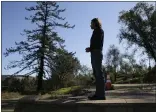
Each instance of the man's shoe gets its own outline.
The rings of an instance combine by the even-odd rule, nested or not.
[[[106,98],[104,97],[99,97],[95,95],[91,96],[89,96],[88,99],[91,100],[106,100]]]

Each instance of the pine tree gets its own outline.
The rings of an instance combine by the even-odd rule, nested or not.
[[[58,49],[58,53],[55,58],[55,69],[56,67],[55,71],[53,70],[51,70],[52,73],[51,78],[53,83],[54,81],[54,85],[56,85],[60,88],[64,87],[68,87],[67,86],[74,78],[78,72],[78,71],[80,68],[80,63],[78,59],[74,56],[76,54],[72,52],[68,52],[67,50]]]
[[[55,30],[56,27],[69,28],[73,28],[76,26],[72,26],[67,22],[63,23],[65,24],[60,24],[61,19],[62,20],[66,20],[64,19],[66,18],[60,17],[60,13],[65,11],[65,9],[59,9],[59,5],[55,2],[51,1],[44,1],[40,2],[36,2],[36,6],[31,6],[33,7],[26,8],[27,11],[34,12],[34,15],[31,15],[28,19],[26,16],[25,20],[30,20],[32,24],[34,24],[37,26],[36,29],[30,30],[24,30],[24,34],[21,35],[26,35],[27,39],[27,40],[19,42],[20,43],[15,42],[16,47],[12,47],[8,49],[7,48],[5,54],[3,55],[8,56],[11,54],[16,53],[18,52],[21,56],[22,54],[22,59],[20,61],[16,61],[10,62],[10,63],[7,67],[7,69],[18,67],[21,69],[15,73],[14,74],[14,75],[19,73],[29,68],[30,72],[23,75],[31,75],[35,73],[39,74],[38,75],[38,82],[37,91],[39,92],[42,88],[42,84],[43,76],[46,74],[50,73],[49,71],[50,69],[54,69],[50,62],[53,62],[56,52],[59,47],[64,48],[63,44],[64,40],[60,37],[59,37],[57,32]]]

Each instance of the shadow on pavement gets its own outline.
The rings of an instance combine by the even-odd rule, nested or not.
[[[17,100],[2,100],[1,104],[1,108],[4,109],[13,109],[17,103],[19,101]]]

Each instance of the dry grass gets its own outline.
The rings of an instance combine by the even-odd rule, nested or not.
[[[25,95],[22,95],[17,92],[2,92],[1,94],[2,98],[1,96],[2,100],[7,99],[19,99],[23,97]]]
[[[40,96],[40,99],[42,99],[53,98],[51,99],[56,98],[65,97],[72,94],[73,95],[77,94],[82,91],[82,88],[84,87],[76,86],[71,86],[73,87],[62,88],[55,91],[52,91],[43,95]],[[26,95],[21,95],[20,93],[16,92],[2,92],[2,100],[7,99],[19,99],[25,96]]]
[[[50,94],[48,94],[48,93],[41,96],[40,99],[53,99],[65,97],[69,97],[67,96],[72,94],[73,95],[77,93],[81,92],[82,87],[78,86],[71,86],[73,87],[62,88],[55,91],[50,92]]]
[[[4,109],[6,110],[2,109],[1,112],[14,112],[14,109]]]

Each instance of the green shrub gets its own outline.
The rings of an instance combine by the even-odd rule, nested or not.
[[[109,90],[115,90],[115,86],[113,85],[111,85],[111,89]]]

